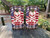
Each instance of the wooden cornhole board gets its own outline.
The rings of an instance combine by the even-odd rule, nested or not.
[[[26,27],[29,29],[33,29],[37,28],[38,24],[38,21],[39,11],[37,6],[26,6]]]
[[[23,10],[23,6],[14,6],[10,8],[11,10],[11,15],[12,27],[14,29],[22,29],[24,26],[24,15]]]

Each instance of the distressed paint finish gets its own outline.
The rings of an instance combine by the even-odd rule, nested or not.
[[[14,8],[11,12],[12,12],[11,15],[12,20],[11,18],[12,21],[12,27],[16,29],[20,29],[24,27],[24,14],[21,7],[15,7]],[[17,9],[18,8],[18,12],[15,11],[15,9]],[[14,11],[13,12],[13,10],[14,10]]]
[[[10,8],[11,14],[11,16],[12,28],[15,28],[14,17],[14,7],[12,7]]]
[[[39,12],[38,13],[37,8],[35,8],[34,7],[34,12],[33,12],[29,9],[32,9],[33,7],[28,6],[26,10],[26,27],[31,29],[32,28],[36,28],[38,24],[38,20]]]

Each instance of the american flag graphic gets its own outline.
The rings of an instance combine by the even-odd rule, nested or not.
[[[30,29],[32,28],[36,28],[38,23],[38,19],[39,13],[37,10],[33,10],[35,11],[33,12],[29,10],[33,8],[31,7],[32,8],[28,7],[27,6],[26,17],[26,27]]]
[[[16,28],[14,29],[19,29],[23,28],[24,24],[24,14],[21,8],[21,7],[15,7],[12,9],[11,7],[11,15],[12,27]],[[18,12],[15,11],[15,9],[17,9],[18,8]]]
[[[12,7],[10,8],[11,14],[11,16],[12,28],[15,28],[14,16],[14,7]]]

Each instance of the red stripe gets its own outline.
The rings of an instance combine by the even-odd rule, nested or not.
[[[38,18],[39,17],[35,18],[38,19]]]
[[[36,22],[38,21],[37,19]]]
[[[39,17],[37,16],[36,16],[34,17]]]
[[[20,14],[25,14],[23,13],[22,13]]]

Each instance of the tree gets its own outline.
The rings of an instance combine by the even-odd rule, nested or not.
[[[50,10],[50,0],[48,0],[48,2],[46,12],[46,17],[49,18],[50,17],[50,13],[48,13]]]
[[[50,0],[48,0],[47,9],[46,8],[46,13],[48,13],[50,9]]]
[[[22,0],[10,0],[12,1],[8,0],[6,1],[9,1],[11,4],[16,5],[24,5],[24,1]]]

